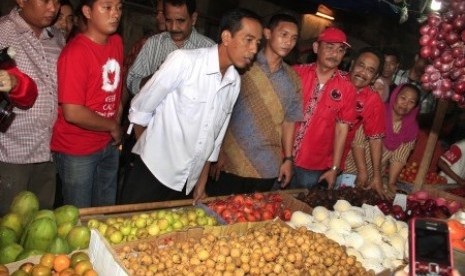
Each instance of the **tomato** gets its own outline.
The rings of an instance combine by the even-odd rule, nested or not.
[[[465,239],[465,226],[462,225],[458,220],[454,219],[449,219],[448,222],[449,234],[452,240],[461,240]]]
[[[259,200],[263,200],[264,196],[262,193],[257,193],[259,192],[255,193],[252,195],[254,199]]]
[[[236,203],[237,205],[242,206],[244,204],[245,200],[243,195],[236,195],[232,197],[232,202]]]

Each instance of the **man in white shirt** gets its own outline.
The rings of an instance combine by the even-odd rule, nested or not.
[[[205,189],[210,163],[215,162],[236,100],[240,89],[240,78],[235,68],[244,68],[252,63],[262,36],[262,27],[260,19],[255,13],[244,9],[235,9],[224,15],[220,22],[220,43],[212,47],[193,50],[178,50],[173,52],[132,101],[129,116],[131,123],[147,127],[132,151],[140,156],[134,161],[134,168],[129,173],[121,195],[121,203],[134,203],[180,199],[193,196],[195,202],[206,196]]]
[[[465,185],[465,140],[461,140],[450,147],[450,149],[443,154],[438,161],[438,166],[441,170],[440,176],[441,175],[447,178],[447,183],[456,183],[461,185]]]

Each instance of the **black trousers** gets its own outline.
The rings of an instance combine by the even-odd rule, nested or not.
[[[193,192],[186,196],[186,187],[180,192],[171,189],[164,185],[154,176],[141,159],[139,155],[135,155],[133,162],[133,166],[130,170],[126,171],[122,188],[118,204],[127,204],[152,202],[176,200],[192,198]]]
[[[210,178],[207,184],[206,191],[209,196],[216,196],[236,194],[240,194],[258,192],[267,192],[271,190],[277,178],[266,179],[256,178],[248,178],[239,176],[234,174],[228,173],[222,171],[218,180],[216,181]]]

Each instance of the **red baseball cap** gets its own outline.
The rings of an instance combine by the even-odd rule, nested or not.
[[[352,47],[347,42],[347,38],[345,34],[341,29],[334,27],[328,27],[319,34],[317,41],[321,42],[319,41],[330,43],[342,43],[348,47]]]

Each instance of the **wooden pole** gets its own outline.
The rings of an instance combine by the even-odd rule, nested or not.
[[[426,175],[428,171],[435,148],[436,143],[438,139],[438,136],[441,130],[443,122],[448,106],[448,100],[444,99],[438,100],[438,104],[431,129],[428,138],[427,143],[424,150],[422,159],[420,164],[418,170],[414,183],[413,193],[420,190],[425,180]]]

